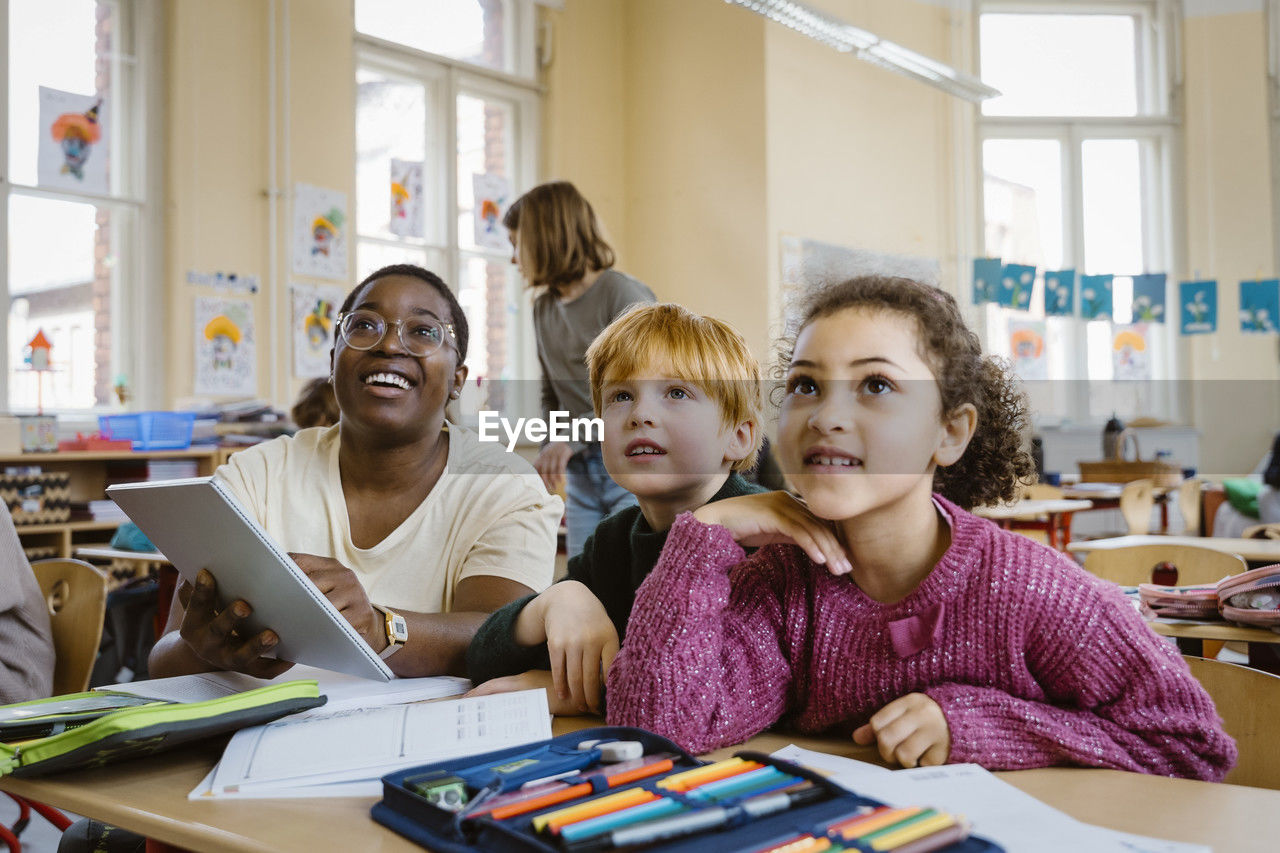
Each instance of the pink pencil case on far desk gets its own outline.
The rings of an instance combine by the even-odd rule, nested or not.
[[[1197,618],[1220,619],[1218,594],[1216,585],[1203,585],[1171,586],[1152,584],[1139,584],[1138,591],[1140,601],[1157,616],[1180,618]]]
[[[1222,615],[1227,620],[1245,625],[1268,628],[1280,633],[1280,563],[1235,575],[1220,582],[1217,589]]]

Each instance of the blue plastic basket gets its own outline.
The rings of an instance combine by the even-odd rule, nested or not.
[[[150,411],[146,412],[99,416],[99,430],[105,438],[133,441],[133,450],[185,449],[190,447],[195,416],[193,412]]]

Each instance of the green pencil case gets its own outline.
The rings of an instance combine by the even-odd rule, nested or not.
[[[265,723],[285,715],[317,707],[326,703],[315,680],[298,680],[195,703],[165,703],[147,704],[110,712],[91,721],[46,737],[0,744],[0,775],[36,776],[68,769],[93,767],[163,751],[185,743]]]

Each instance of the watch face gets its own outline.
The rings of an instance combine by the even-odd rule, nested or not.
[[[396,642],[403,643],[407,641],[408,637],[407,622],[403,617],[398,614],[389,614],[389,625],[391,638]]]

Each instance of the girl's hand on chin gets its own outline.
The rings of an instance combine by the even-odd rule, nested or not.
[[[775,491],[727,499],[705,505],[694,511],[694,517],[704,524],[724,526],[739,544],[746,546],[759,546],[776,543],[796,544],[816,563],[823,565],[835,576],[850,573],[852,566],[830,523],[816,517],[796,498],[786,492]]]
[[[945,764],[949,755],[950,741],[949,727],[940,706],[925,693],[911,693],[889,703],[872,717],[869,722],[853,731],[853,740],[860,745],[876,743],[881,756],[886,762],[899,764],[903,767],[930,766]]]

